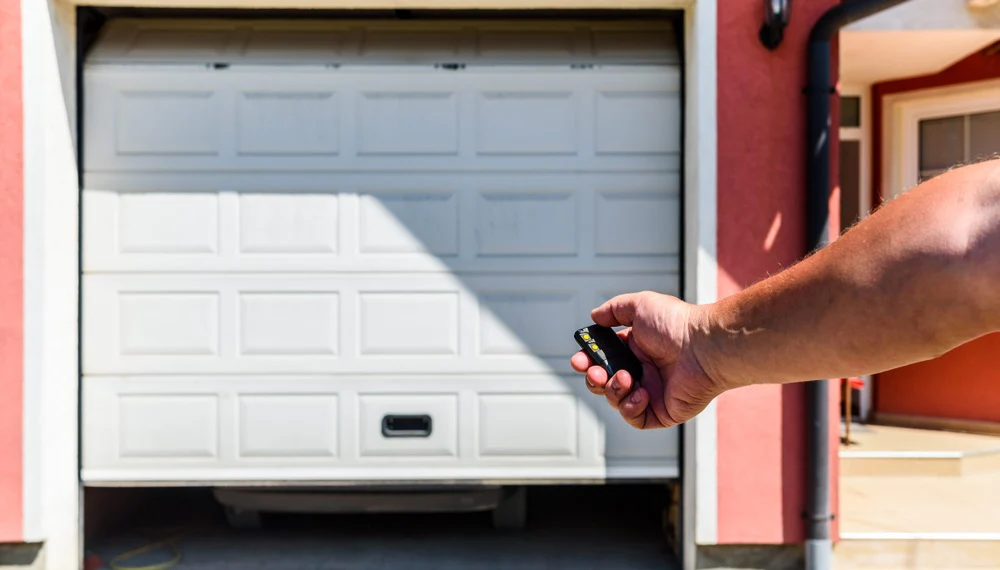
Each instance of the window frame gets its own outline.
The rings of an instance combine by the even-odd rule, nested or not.
[[[890,200],[917,185],[919,178],[919,125],[922,120],[974,114],[985,112],[1000,111],[1000,99],[995,95],[1000,87],[1000,80],[988,80],[912,91],[885,97],[884,105],[883,131],[885,135],[882,146],[882,160],[883,166],[882,195],[885,200]]]
[[[840,96],[859,98],[859,107],[860,127],[839,127],[839,141],[857,141],[859,145],[859,168],[860,174],[859,187],[860,188],[858,210],[861,219],[867,218],[873,204],[872,198],[871,155],[870,151],[872,131],[871,127],[870,96],[870,85],[841,85]]]
[[[873,208],[872,185],[872,132],[871,85],[845,84],[840,86],[839,92],[840,96],[851,96],[859,98],[859,119],[860,126],[856,127],[839,126],[839,141],[857,141],[859,145],[859,200],[858,209],[860,221],[865,219],[870,213]],[[874,399],[873,392],[873,376],[867,375],[862,377],[863,383],[858,401],[859,416],[862,421],[866,421],[872,411]]]

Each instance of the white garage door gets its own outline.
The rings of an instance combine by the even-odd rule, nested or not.
[[[588,324],[589,309],[616,293],[646,289],[676,294],[679,285],[681,70],[672,30],[665,24],[441,24],[120,21],[111,25],[87,60],[84,79],[83,300],[83,477],[88,482],[128,481],[567,480],[677,476],[677,432],[631,430],[603,400],[590,396],[568,366],[574,329]]]

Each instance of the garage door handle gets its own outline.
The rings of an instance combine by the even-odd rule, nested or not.
[[[397,415],[391,414],[383,417],[382,424],[382,433],[384,437],[430,437],[432,429],[432,418],[428,415]]]

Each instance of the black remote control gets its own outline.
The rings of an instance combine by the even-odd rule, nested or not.
[[[624,369],[629,372],[633,380],[633,388],[641,385],[642,375],[642,365],[635,355],[613,329],[594,324],[580,329],[574,333],[574,338],[577,343],[588,356],[593,364],[604,368],[608,375],[609,380],[618,371]]]

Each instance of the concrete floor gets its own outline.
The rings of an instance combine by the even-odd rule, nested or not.
[[[248,570],[293,569],[297,570],[426,569],[601,569],[614,568],[672,570],[679,569],[661,533],[661,511],[666,493],[661,487],[619,486],[614,487],[530,488],[527,528],[521,531],[499,531],[492,529],[489,513],[418,515],[345,515],[333,516],[285,515],[265,517],[265,529],[241,532],[227,527],[220,509],[205,490],[162,490],[158,499],[115,527],[89,539],[86,548],[105,562],[122,553],[179,530],[183,535],[178,544],[184,558],[177,570]],[[162,550],[120,562],[129,567],[169,560],[170,552]]]

